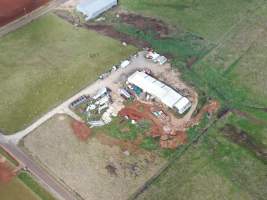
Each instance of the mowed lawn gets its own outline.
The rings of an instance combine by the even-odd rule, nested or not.
[[[0,131],[6,134],[11,134],[24,128],[50,109],[58,104],[95,80],[101,73],[136,51],[133,46],[124,47],[121,43],[110,38],[105,37],[91,31],[80,28],[76,28],[56,16],[51,14],[40,18],[28,25],[0,39]]]
[[[12,181],[6,184],[2,183],[0,183],[0,199],[3,200],[40,200],[40,198],[24,185],[18,178],[14,178]]]
[[[131,11],[139,12],[139,13],[154,17],[163,19],[163,20],[179,27],[180,26],[189,31],[194,32],[210,40],[215,42],[226,32],[235,24],[245,16],[249,12],[253,10],[264,2],[263,0],[234,0],[236,1],[228,0],[223,1],[219,0],[160,0],[121,0],[120,2],[123,7]]]
[[[144,193],[139,196],[138,200],[208,200],[249,200],[254,199],[261,200],[265,200],[267,195],[267,182],[266,178],[267,172],[267,166],[262,162],[256,158],[247,150],[223,137],[218,128],[212,128],[201,140],[199,144],[190,147],[190,149],[172,164],[170,168],[157,179]]]

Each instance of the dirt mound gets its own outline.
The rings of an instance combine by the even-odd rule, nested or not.
[[[0,182],[5,183],[7,183],[11,181],[12,179],[16,174],[12,169],[6,162],[0,162]]]
[[[166,37],[169,33],[169,29],[167,25],[163,21],[152,18],[141,16],[142,15],[132,14],[120,13],[120,19],[124,22],[128,24],[132,25],[141,30],[145,32],[151,31],[157,34],[156,37],[160,38],[161,37]]]
[[[0,3],[0,27],[18,18],[31,12],[41,6],[50,1],[51,0],[1,0]]]
[[[95,31],[106,36],[108,36],[116,39],[121,41],[122,42],[126,42],[127,44],[131,44],[140,48],[149,47],[150,45],[149,43],[135,38],[123,33],[119,32],[111,25],[110,25],[90,24],[89,22],[85,24],[86,29],[87,28]]]
[[[91,129],[84,123],[74,120],[71,122],[71,126],[75,135],[82,141],[85,141],[90,137],[91,133]]]
[[[186,125],[187,129],[188,128],[192,126],[196,125],[200,122],[202,118],[206,113],[211,114],[215,112],[220,108],[220,104],[219,102],[214,100],[215,101],[211,101],[200,110],[198,114],[189,121]]]
[[[186,144],[187,140],[187,137],[186,132],[182,131],[177,131],[176,130],[175,135],[167,135],[161,136],[160,140],[160,144],[161,148],[175,149],[179,146],[183,144]]]

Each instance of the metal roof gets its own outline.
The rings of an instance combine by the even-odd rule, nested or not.
[[[128,78],[128,82],[135,85],[139,87],[145,92],[146,92],[156,97],[165,104],[169,107],[172,108],[177,104],[177,108],[181,109],[181,107],[185,104],[179,104],[179,100],[183,99],[183,103],[184,102],[184,98],[188,100],[189,103],[189,100],[181,95],[176,91],[162,82],[158,80],[143,72],[141,72],[137,71],[129,77]]]
[[[76,9],[80,12],[87,16],[86,19],[87,20],[91,19],[97,16],[103,12],[107,10],[116,5],[117,5],[117,0],[81,0],[79,4],[77,5]]]

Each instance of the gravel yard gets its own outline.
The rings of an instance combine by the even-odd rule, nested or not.
[[[35,130],[24,139],[24,148],[34,157],[38,160],[53,174],[76,192],[83,198],[87,200],[109,199],[114,200],[126,199],[140,187],[148,179],[155,174],[166,161],[149,152],[143,151],[133,154],[121,149],[116,145],[109,145],[101,141],[101,137],[92,137],[86,142],[79,141],[73,133],[70,124],[72,119],[66,115],[55,115],[55,116]]]

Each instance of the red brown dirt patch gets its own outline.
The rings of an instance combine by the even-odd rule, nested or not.
[[[86,141],[90,136],[92,132],[91,130],[85,123],[77,121],[78,120],[74,120],[71,122],[71,126],[74,133],[81,141]]]
[[[151,126],[150,130],[149,135],[155,138],[160,137],[161,138],[160,142],[160,146],[163,148],[167,148],[174,149],[181,145],[186,143],[186,139],[187,137],[186,132],[182,131],[176,131],[171,129],[173,128],[166,125],[168,121],[168,116],[165,114],[163,119],[155,117],[152,113],[152,111],[158,110],[157,106],[146,104],[137,101],[132,104],[124,108],[119,112],[119,116],[126,116],[131,119],[137,121],[145,120],[149,120],[151,122]]]
[[[51,0],[0,0],[0,27],[24,15],[29,13],[43,5],[50,1]]]
[[[119,116],[126,116],[133,120],[138,121],[144,120],[148,120],[152,122],[150,133],[152,137],[157,137],[161,136],[164,132],[162,122],[158,119],[151,113],[152,107],[152,105],[145,104],[136,101],[132,104],[124,108],[119,112]]]
[[[5,183],[7,183],[11,181],[14,176],[16,176],[16,174],[12,169],[6,162],[1,162],[0,160],[0,182]]]
[[[186,126],[188,128],[192,126],[196,125],[200,122],[202,118],[206,113],[211,114],[215,112],[220,108],[220,104],[219,102],[214,100],[215,101],[211,101],[200,110],[198,114],[189,121]]]

